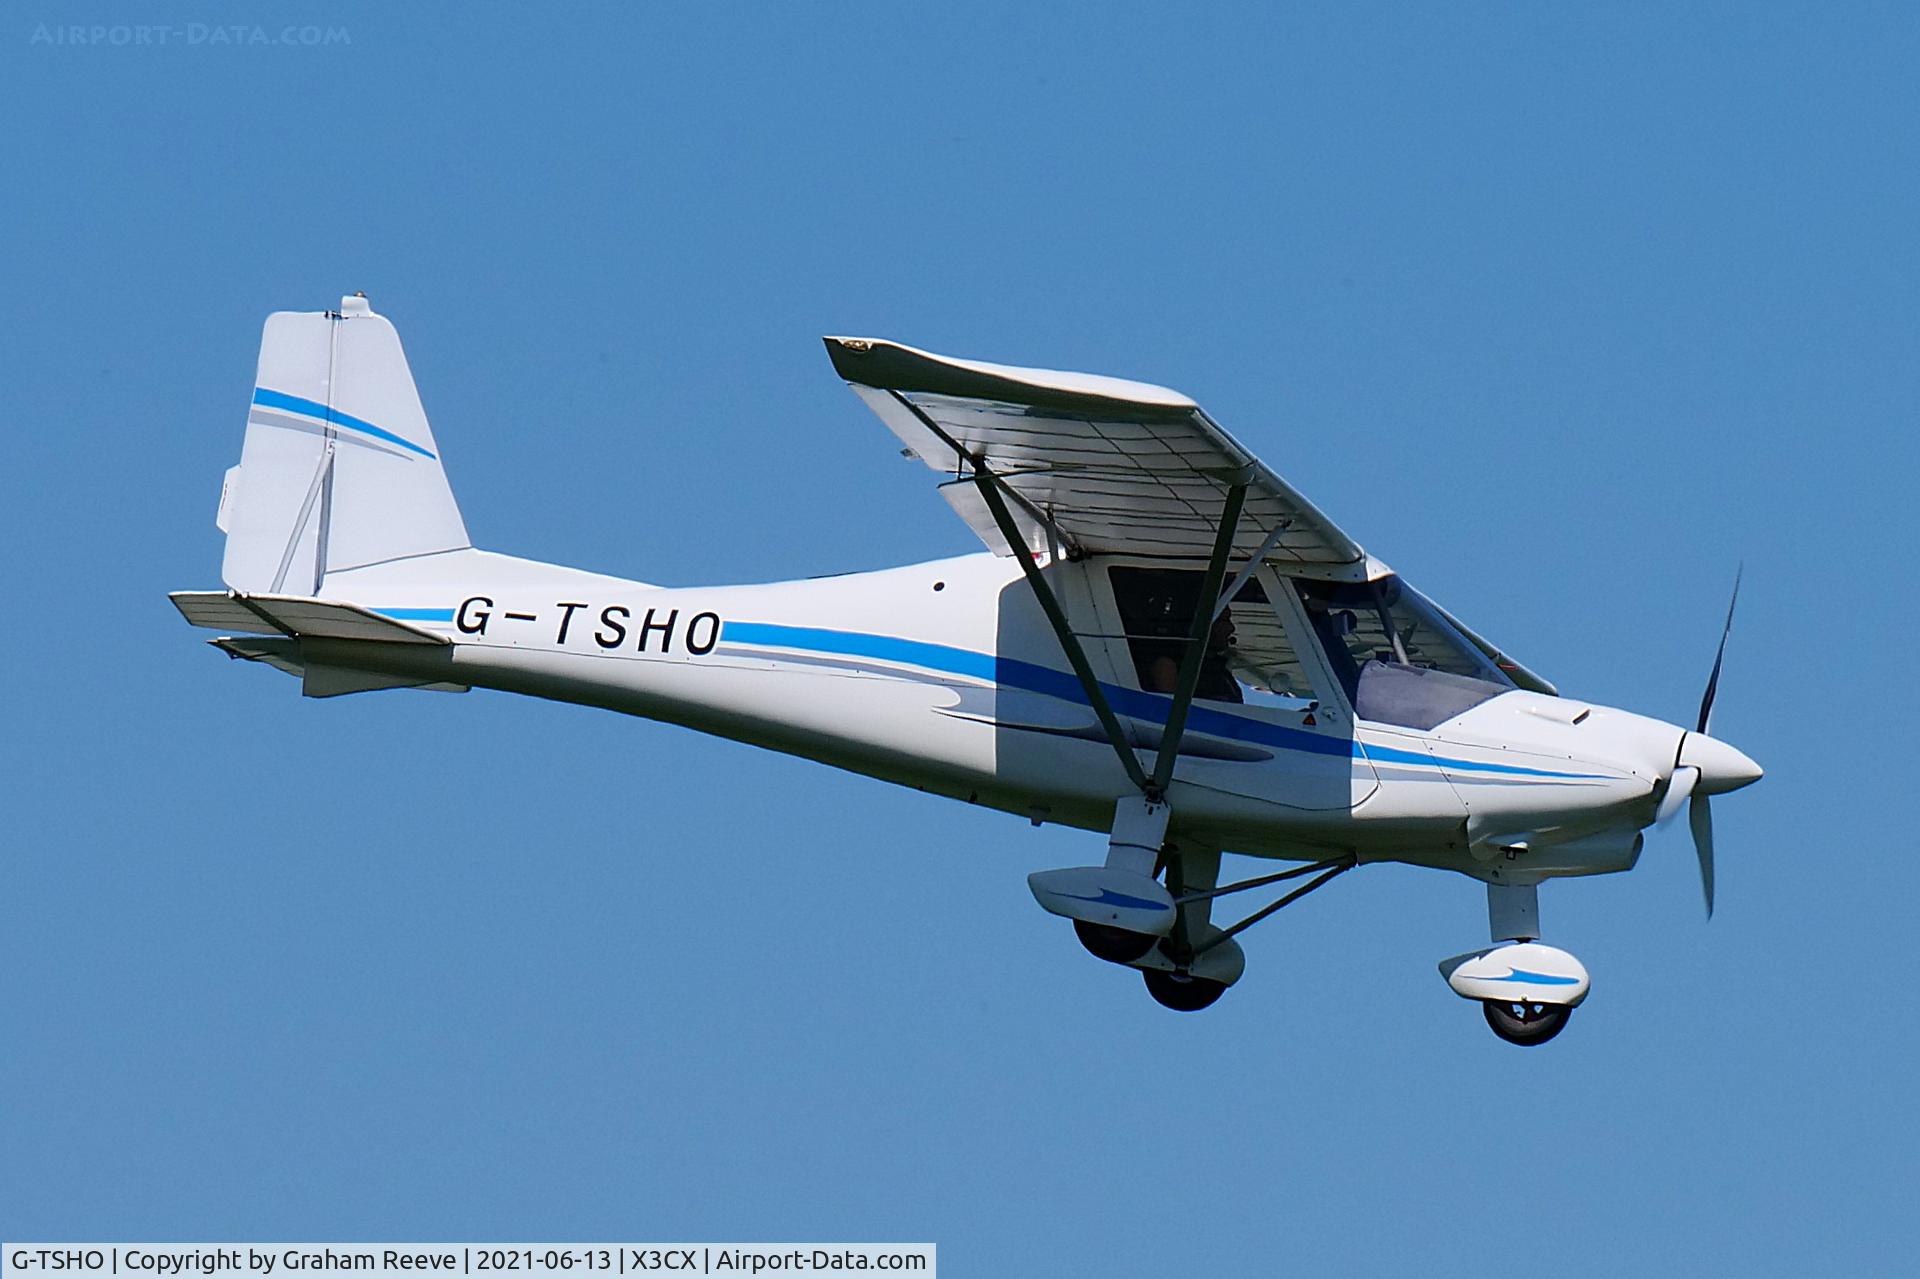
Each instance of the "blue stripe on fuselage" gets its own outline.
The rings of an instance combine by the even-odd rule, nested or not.
[[[1088,701],[1076,675],[1017,659],[926,642],[865,633],[767,623],[728,620],[723,624],[722,639],[743,644],[867,658],[950,673],[1086,705]],[[1189,711],[1188,728],[1207,735],[1262,744],[1300,752],[1507,775],[1573,780],[1595,780],[1597,775],[1564,773],[1496,763],[1436,757],[1427,754],[1318,734],[1252,719],[1195,703]],[[1101,689],[1117,714],[1164,726],[1171,706],[1170,697],[1103,683]]]
[[[454,610],[450,608],[374,608],[369,611],[395,620],[414,621],[452,622],[454,618]]]

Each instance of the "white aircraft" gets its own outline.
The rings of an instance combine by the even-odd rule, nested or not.
[[[308,697],[393,688],[507,690],[668,721],[1029,818],[1107,833],[1104,863],[1030,875],[1030,891],[1100,959],[1139,970],[1158,1003],[1188,1012],[1210,1006],[1244,971],[1239,932],[1361,863],[1395,861],[1466,874],[1487,884],[1492,946],[1443,960],[1441,974],[1509,1042],[1534,1045],[1554,1037],[1589,991],[1589,974],[1572,955],[1541,943],[1536,888],[1545,879],[1630,870],[1649,827],[1688,807],[1709,913],[1714,895],[1710,798],[1758,780],[1761,768],[1707,731],[1733,609],[1693,729],[1567,698],[1397,577],[1178,392],[1126,380],[949,359],[878,339],[827,338],[834,367],[916,458],[945,478],[939,491],[990,552],[893,569],[766,585],[670,588],[487,552],[472,547],[394,328],[356,294],[331,312],[274,314],[267,320],[240,464],[227,473],[220,508],[226,590],[172,595],[189,622],[224,632],[216,647],[298,676]],[[1305,882],[1230,927],[1213,923],[1212,903],[1228,894],[1298,879]],[[1222,885],[1222,851],[1304,864]]]

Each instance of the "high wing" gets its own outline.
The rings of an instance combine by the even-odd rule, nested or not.
[[[950,359],[878,339],[828,338],[827,347],[836,369],[916,457],[934,470],[962,477],[979,457],[991,465],[1018,501],[1032,527],[1077,552],[1207,558],[1229,489],[1238,478],[1248,483],[1246,505],[1232,554],[1238,560],[1252,559],[1273,536],[1264,557],[1293,571],[1339,580],[1366,581],[1366,553],[1350,538],[1178,391],[1119,379]],[[1011,553],[970,481],[945,484],[942,492],[985,543],[999,554]]]
[[[828,337],[825,345],[836,370],[914,455],[931,469],[951,476],[940,492],[986,545],[998,555],[1013,553],[971,477],[980,466],[990,468],[1014,503],[1016,522],[1027,544],[1078,554],[1117,554],[1207,560],[1232,488],[1245,485],[1245,502],[1229,556],[1235,562],[1263,559],[1284,575],[1362,583],[1391,572],[1215,422],[1190,397],[1163,387],[1108,377],[952,359],[881,339]],[[1465,638],[1523,687],[1552,692],[1552,686],[1449,617]]]

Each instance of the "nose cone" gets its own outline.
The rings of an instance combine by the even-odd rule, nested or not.
[[[1680,752],[1678,764],[1699,769],[1699,780],[1695,788],[1697,792],[1710,795],[1734,791],[1759,780],[1763,775],[1762,768],[1737,748],[1717,739],[1698,733],[1687,733]]]

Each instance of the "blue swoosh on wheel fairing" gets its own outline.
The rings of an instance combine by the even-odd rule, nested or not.
[[[1473,979],[1478,980],[1498,982],[1527,982],[1551,985],[1569,985],[1578,984],[1580,978],[1537,973],[1527,970],[1510,968],[1509,975],[1502,977],[1485,977]]]
[[[1098,897],[1056,892],[1055,895],[1096,904],[1114,905],[1144,909],[1166,910],[1171,908],[1168,904],[1150,900],[1137,898],[1103,889]]]

